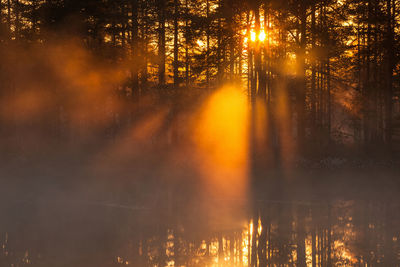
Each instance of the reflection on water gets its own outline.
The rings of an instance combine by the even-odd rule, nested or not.
[[[89,204],[66,205],[62,203],[48,204],[44,210],[32,203],[20,203],[12,209],[2,205],[0,266],[115,266],[119,265],[136,266],[399,266],[400,217],[398,212],[400,203],[391,201],[383,202],[371,200],[355,200],[353,201],[336,201],[329,203],[316,203],[273,201],[258,202],[253,212],[247,212],[248,216],[239,224],[243,218],[238,218],[230,223],[215,217],[211,218],[207,212],[189,216],[183,212],[175,211],[171,213],[148,209],[131,209]],[[59,205],[65,205],[61,210]]]

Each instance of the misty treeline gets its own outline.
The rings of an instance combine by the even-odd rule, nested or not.
[[[94,124],[113,128],[132,115],[132,103],[148,95],[158,95],[161,102],[185,95],[196,95],[200,91],[209,92],[227,82],[243,87],[254,105],[258,102],[265,103],[271,119],[284,108],[286,115],[283,119],[300,145],[306,144],[308,139],[312,144],[327,145],[334,141],[369,146],[393,147],[399,136],[399,88],[398,83],[399,55],[399,18],[400,2],[396,0],[299,0],[284,1],[266,0],[87,0],[1,0],[1,95],[3,106],[2,124],[8,122],[16,128],[14,121],[24,118],[32,124],[39,118],[34,114],[39,110],[46,115],[40,116],[41,123],[46,122],[46,116],[55,116],[57,123],[52,125],[54,132],[62,132],[66,121],[81,125]]]

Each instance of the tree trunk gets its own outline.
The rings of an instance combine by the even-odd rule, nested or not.
[[[132,33],[131,38],[132,54],[132,71],[131,69],[132,75],[132,96],[133,96],[137,93],[139,84],[138,69],[138,68],[137,64],[133,64],[137,60],[139,59],[139,55],[138,50],[139,52],[138,41],[138,0],[132,0],[131,6],[132,10],[131,9],[132,15]]]
[[[7,22],[8,30],[9,38],[11,41],[11,4],[10,0],[7,0]]]
[[[207,18],[206,43],[206,81],[207,89],[209,89],[210,83],[210,73],[209,69],[210,65],[209,59],[210,47],[210,6],[209,0],[206,0],[206,14]]]
[[[304,214],[303,207],[298,207],[297,222],[297,266],[300,267],[304,267],[306,266],[305,247],[305,239],[306,235],[305,230]]]
[[[179,31],[178,27],[179,17],[179,0],[174,0],[174,60],[173,64],[174,80],[174,84],[175,88],[179,88],[179,50],[178,52],[179,46]]]
[[[297,74],[299,83],[297,87],[296,107],[297,113],[297,131],[298,143],[300,147],[303,147],[305,136],[305,110],[306,76],[305,56],[306,50],[306,30],[307,16],[305,3],[303,1],[299,4],[300,22],[300,45],[297,57],[298,70]]]
[[[311,22],[312,49],[313,53],[311,55],[311,69],[312,67],[311,74],[311,112],[310,116],[311,126],[310,124],[311,130],[311,134],[312,138],[316,138],[316,90],[315,86],[316,78],[316,69],[315,65],[316,61],[316,30],[315,26],[316,22],[315,11],[316,13],[315,6],[315,1],[312,5],[311,17],[312,15]]]
[[[158,16],[159,22],[158,33],[158,58],[159,62],[158,73],[158,78],[159,86],[164,86],[165,84],[165,76],[166,50],[165,43],[166,45],[165,30],[165,0],[157,0],[158,6]]]
[[[189,70],[190,66],[189,49],[189,11],[188,0],[185,0],[185,13],[186,11],[185,26],[186,35],[185,42],[186,42],[185,47],[185,84],[187,88],[189,85]],[[209,66],[205,67],[208,68],[208,67]]]
[[[392,142],[392,112],[393,106],[392,102],[393,96],[393,71],[394,65],[393,60],[395,56],[394,49],[394,38],[392,16],[395,12],[395,6],[392,7],[391,0],[386,0],[386,9],[387,9],[386,13],[387,19],[386,24],[386,69],[385,73],[386,75],[385,80],[386,84],[385,97],[384,99],[385,103],[385,138],[384,138],[387,145],[390,149]]]

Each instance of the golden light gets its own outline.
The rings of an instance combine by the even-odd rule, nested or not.
[[[259,39],[261,42],[265,41],[266,37],[266,35],[264,31],[261,31],[259,35]]]
[[[252,42],[253,40],[253,43],[256,39],[256,33],[253,31],[250,32],[250,38]]]
[[[261,219],[259,218],[257,231],[258,235],[261,235],[262,229]]]
[[[254,225],[253,227],[253,221],[251,221],[249,227],[249,231],[251,236],[253,233],[253,229]]]
[[[246,96],[240,89],[233,86],[226,86],[214,93],[206,102],[200,111],[199,117],[196,121],[194,140],[196,144],[200,170],[204,174],[205,181],[211,191],[215,190],[218,194],[236,196],[240,195],[246,191],[247,175],[248,135],[248,109]]]
[[[198,39],[196,42],[199,47],[204,47],[205,45],[205,44],[202,40]]]

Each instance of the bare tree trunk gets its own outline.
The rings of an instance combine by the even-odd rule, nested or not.
[[[10,0],[7,0],[7,24],[8,28],[9,38],[11,41],[11,4]]]
[[[222,52],[223,46],[223,40],[222,21],[222,17],[221,10],[218,14],[218,23],[217,30],[218,28],[217,37],[217,56],[216,60],[217,64],[217,83],[219,84],[222,82],[224,74],[223,61],[222,59],[223,55],[223,50]],[[223,1],[219,0],[219,7],[222,11],[223,7]]]
[[[175,88],[179,88],[179,49],[179,31],[178,27],[179,17],[179,0],[174,0],[174,60],[173,64],[174,80],[174,84]]]
[[[369,145],[371,141],[371,125],[372,123],[370,118],[371,108],[371,99],[370,94],[371,96],[370,75],[370,56],[371,50],[370,46],[371,42],[371,25],[370,21],[372,12],[371,1],[369,0],[367,3],[368,7],[368,11],[367,20],[368,21],[366,42],[367,50],[365,53],[365,61],[364,63],[366,70],[365,70],[363,86],[363,111],[364,141],[365,145]]]
[[[261,43],[259,39],[260,34],[261,30],[260,17],[260,4],[257,0],[254,7],[255,21],[255,33],[256,37],[255,42],[254,56],[255,70],[255,74],[257,95],[261,97],[265,97],[264,78],[262,72],[261,48]]]
[[[185,28],[186,34],[185,43],[186,41],[185,48],[185,84],[187,88],[189,85],[189,70],[190,66],[189,49],[189,34],[188,30],[189,24],[188,19],[189,21],[188,15],[189,17],[189,11],[188,0],[185,0],[185,11],[186,15],[185,22]],[[208,58],[206,61],[207,66],[206,67],[208,72]]]
[[[242,82],[242,69],[243,49],[243,39],[242,34],[239,34],[239,39],[238,56],[238,71],[237,69],[238,75],[240,82]],[[240,14],[240,21],[242,21],[242,14]]]
[[[209,0],[206,0],[206,14],[207,18],[206,43],[206,79],[207,89],[209,89],[210,83],[210,73],[209,69],[210,65],[209,59],[210,49],[210,11],[210,5]]]
[[[165,84],[165,76],[166,50],[165,25],[165,0],[157,0],[158,8],[158,16],[159,22],[158,20],[159,25],[158,30],[158,58],[159,62],[158,75],[158,81],[160,86],[164,86]]]
[[[131,69],[132,75],[132,96],[133,96],[137,93],[139,85],[138,68],[137,64],[133,64],[133,61],[134,62],[139,59],[139,55],[138,50],[139,52],[138,41],[138,11],[139,7],[138,4],[138,0],[132,0],[131,4],[132,20],[132,33],[131,38],[132,54],[132,71]]]
[[[226,19],[228,27],[229,33],[229,73],[230,79],[233,79],[234,75],[235,52],[235,47],[234,30],[233,26],[234,22],[233,20],[234,12],[232,6],[232,1],[228,1],[228,5],[229,5],[227,8],[229,12],[228,13]]]
[[[392,14],[395,14],[395,4],[392,8],[391,0],[386,0],[386,13],[387,18],[386,25],[386,69],[385,73],[386,75],[385,79],[386,85],[385,96],[384,101],[385,99],[385,141],[389,148],[391,147],[392,141],[392,114],[393,106],[392,102],[393,96],[393,71],[394,65],[393,61],[394,57],[394,46],[393,27]]]
[[[331,130],[332,110],[332,101],[331,86],[330,67],[330,59],[328,54],[327,63],[326,76],[327,82],[326,80],[327,86],[327,134],[326,138],[327,136],[328,143],[330,142],[331,138]]]
[[[143,62],[142,63],[140,79],[141,80],[140,89],[147,86],[148,72],[148,26],[146,22],[141,28],[141,58]],[[144,17],[146,14],[146,5],[144,1],[141,1],[141,17]]]
[[[14,4],[15,22],[15,39],[18,41],[20,38],[20,32],[21,24],[20,19],[19,0],[14,0]]]
[[[299,5],[300,23],[300,44],[299,51],[297,56],[298,64],[298,74],[297,72],[299,82],[298,86],[296,99],[297,119],[297,134],[299,146],[302,147],[304,143],[305,135],[305,106],[306,84],[306,76],[305,78],[306,72],[305,60],[306,46],[306,34],[307,12],[305,3],[302,0]]]
[[[316,22],[315,13],[316,12],[315,7],[315,2],[312,3],[311,20],[311,25],[312,45],[312,49],[313,53],[311,55],[311,69],[312,67],[311,74],[311,114],[310,118],[311,124],[311,134],[312,138],[315,138],[316,134],[316,101],[316,90],[315,86],[316,78],[316,70],[315,66],[316,58],[316,30],[315,26]]]

